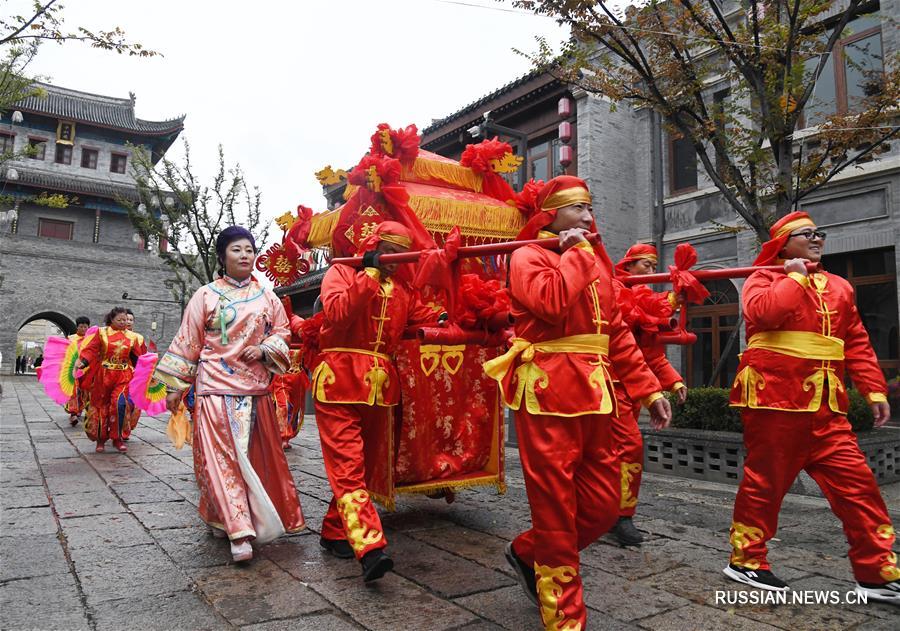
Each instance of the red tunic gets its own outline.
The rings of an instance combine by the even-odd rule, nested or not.
[[[747,281],[742,291],[743,310],[747,325],[747,350],[743,353],[731,393],[731,405],[736,407],[815,412],[825,403],[834,413],[847,414],[848,398],[843,382],[845,370],[849,371],[854,384],[869,402],[886,400],[887,385],[856,307],[853,289],[845,279],[826,272],[813,274],[808,277],[795,273],[757,271]]]
[[[381,279],[378,271],[370,268],[358,271],[345,265],[334,265],[327,272],[322,282],[321,297],[326,319],[320,334],[321,361],[312,372],[313,398],[323,403],[357,404],[391,406],[399,402],[400,384],[391,356],[398,344],[407,325],[434,321],[438,318],[434,310],[420,302],[416,293],[400,280],[392,278]]]
[[[591,248],[573,247],[562,254],[535,246],[527,246],[516,250],[512,257],[510,286],[516,337],[513,350],[519,345],[519,354],[512,353],[486,364],[486,370],[500,382],[505,401],[510,408],[519,409],[523,399],[529,413],[556,416],[573,416],[614,413],[615,405],[610,370],[619,376],[630,397],[638,401],[661,391],[660,383],[647,366],[628,327],[623,321],[615,301],[612,281]],[[580,352],[578,339],[598,340],[595,336],[608,336],[608,352]],[[591,338],[571,338],[585,335]]]

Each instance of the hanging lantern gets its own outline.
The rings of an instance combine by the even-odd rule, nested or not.
[[[142,215],[146,214],[147,210],[147,208],[145,204],[144,203],[140,203],[137,207],[137,212]]]
[[[11,168],[7,170],[7,174],[6,175],[7,179],[11,181],[15,181],[19,179],[19,175],[17,170],[13,168]]]
[[[567,97],[561,97],[558,102],[558,114],[560,118],[565,119],[570,117],[572,113],[572,100]]]
[[[21,124],[24,119],[23,115],[21,111],[15,110],[12,115],[11,118],[13,124]]]
[[[158,197],[155,196],[151,198],[151,204],[154,208],[158,208],[160,204]]]
[[[572,146],[564,145],[559,147],[559,162],[564,168],[568,168],[568,167],[573,161],[574,156],[574,152]]]
[[[572,137],[572,124],[566,121],[559,124],[558,132],[560,141],[565,144],[567,144],[571,141]]]
[[[171,208],[174,204],[175,203],[173,198],[171,197],[166,197],[164,201],[164,203],[167,208]]]

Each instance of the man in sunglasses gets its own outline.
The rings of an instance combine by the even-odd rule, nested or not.
[[[757,270],[745,283],[742,293],[747,342],[731,393],[731,406],[742,408],[746,454],[743,478],[736,498],[730,535],[732,554],[724,573],[736,581],[763,589],[782,591],[789,587],[771,572],[765,543],[775,535],[781,501],[800,471],[805,470],[819,485],[842,524],[850,546],[849,555],[859,595],[900,604],[900,571],[892,547],[896,536],[876,482],[847,420],[848,398],[844,383],[845,369],[870,405],[878,428],[890,418],[886,382],[855,304],[853,289],[844,278],[819,270],[809,274],[806,263],[820,263],[827,235],[818,230],[807,212],[793,212],[776,222],[754,265],[783,265],[783,271]]]

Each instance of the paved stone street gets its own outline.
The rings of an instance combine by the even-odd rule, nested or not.
[[[4,629],[244,629],[253,631],[367,629],[539,629],[538,613],[519,589],[503,557],[504,544],[530,521],[516,451],[507,450],[508,493],[503,497],[488,489],[462,492],[454,504],[422,498],[401,498],[396,513],[382,513],[397,571],[371,586],[362,585],[357,562],[336,560],[319,550],[317,530],[330,497],[312,416],[288,454],[310,530],[266,546],[249,565],[232,565],[227,544],[208,536],[198,517],[190,448],[176,451],[164,434],[164,420],[144,418],[129,443],[129,454],[96,454],[80,428],[70,428],[64,411],[49,400],[30,376],[2,380],[2,520],[0,524],[0,626]],[[716,602],[715,590],[747,591],[723,577],[734,487],[647,474],[635,523],[650,536],[641,549],[624,549],[602,540],[581,553],[591,629],[897,629],[899,608],[886,605],[739,605]],[[778,540],[773,541],[771,558],[778,574],[798,590],[851,590],[852,582],[842,529],[821,498],[791,495],[785,500]],[[895,523],[900,522],[900,483],[882,487]]]

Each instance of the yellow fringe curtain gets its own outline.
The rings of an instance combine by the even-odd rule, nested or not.
[[[411,168],[403,166],[401,173],[401,180],[426,182],[438,180],[463,189],[475,192],[482,192],[482,177],[474,172],[469,168],[461,166],[455,163],[430,160],[419,157],[414,162]]]
[[[341,207],[333,210],[313,215],[311,219],[311,227],[308,242],[311,248],[331,247],[332,234],[340,215]]]
[[[525,224],[521,214],[515,207],[503,205],[493,206],[451,199],[420,196],[410,196],[409,205],[427,230],[448,233],[454,226],[458,226],[462,235],[493,239],[509,240],[514,238]]]

